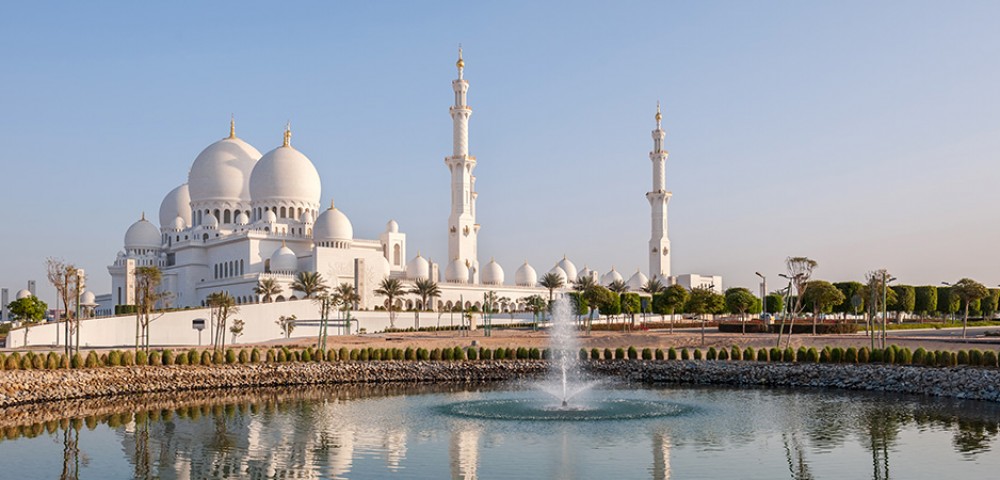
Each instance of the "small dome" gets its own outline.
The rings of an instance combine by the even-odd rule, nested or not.
[[[263,222],[265,223],[272,224],[277,222],[277,217],[274,211],[272,210],[266,210],[264,214]]]
[[[594,278],[595,276],[595,272],[585,265],[585,267],[577,273],[577,280],[587,277]]]
[[[183,230],[187,227],[185,220],[180,215],[174,218],[172,225],[174,231],[179,231]]]
[[[29,290],[25,289],[20,289],[16,294],[15,298],[18,300],[25,298],[31,297],[33,296]]]
[[[468,283],[469,269],[462,260],[457,258],[450,262],[446,269],[445,274],[446,281],[456,283]]]
[[[203,150],[197,157],[192,165],[188,175],[189,201],[196,203],[207,201],[249,202],[251,198],[249,186],[252,171],[261,155],[259,151],[239,138],[232,137],[215,142]]]
[[[614,282],[623,280],[623,277],[616,271],[613,266],[612,269],[601,277],[601,281],[600,283],[606,286]]]
[[[311,210],[306,210],[303,214],[301,220],[302,224],[310,224],[314,223],[314,218]]]
[[[298,270],[298,262],[296,254],[289,248],[283,242],[281,247],[274,252],[270,259],[270,268],[272,272],[292,273]]]
[[[399,228],[398,223],[394,220],[390,220],[386,225],[386,232],[391,233],[397,233],[399,232]]]
[[[315,242],[338,241],[348,241],[353,240],[353,227],[350,221],[346,215],[331,204],[331,207],[319,215],[315,222],[313,229],[313,237]]]
[[[574,264],[564,255],[562,259],[557,264],[565,273],[565,279],[566,283],[572,283],[576,281],[578,273],[576,268]]]
[[[418,255],[408,262],[406,266],[406,277],[411,280],[422,279],[428,279],[430,275],[430,265],[428,260],[424,258],[418,253]]]
[[[644,285],[647,283],[648,279],[638,268],[635,273],[630,278],[627,283],[628,288],[632,291],[637,292],[641,291]]]
[[[126,249],[158,249],[161,245],[161,238],[159,229],[145,218],[144,215],[141,219],[130,226],[125,234],[124,243]]]
[[[526,261],[515,273],[515,282],[517,286],[523,286],[532,287],[537,285],[537,274],[534,268]]]
[[[235,220],[235,224],[238,225],[246,225],[250,222],[247,216],[244,212],[241,211],[236,215]]]
[[[94,293],[90,291],[85,291],[80,298],[80,306],[92,306],[96,305],[96,298]]]
[[[567,273],[560,266],[556,265],[547,273],[551,274],[555,274],[559,276],[562,280],[564,287],[567,283]]]
[[[181,229],[182,230],[191,224],[191,207],[190,205],[191,199],[187,183],[185,183],[173,189],[166,195],[161,203],[159,210],[159,222],[162,227],[173,225],[174,218],[181,217],[184,223]]]
[[[267,153],[256,163],[250,176],[249,189],[254,204],[286,203],[290,202],[318,206],[321,192],[321,183],[319,175],[314,165],[306,156],[290,146],[281,146]]]
[[[491,260],[483,269],[481,273],[481,283],[488,285],[502,285],[504,282],[504,272],[502,268],[492,257]]]
[[[210,228],[214,229],[219,227],[219,222],[217,218],[211,213],[206,213],[203,218],[202,225],[206,228]]]

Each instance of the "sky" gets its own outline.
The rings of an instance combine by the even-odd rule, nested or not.
[[[294,145],[314,162],[322,179],[322,205],[332,198],[353,222],[356,238],[376,238],[390,218],[407,234],[408,250],[446,264],[449,175],[442,159],[451,153],[451,103],[457,46],[463,44],[471,107],[470,153],[476,156],[480,262],[496,257],[510,279],[525,259],[543,273],[564,256],[605,273],[613,266],[627,278],[638,268],[648,270],[650,159],[656,101],[662,104],[668,151],[669,225],[674,273],[719,274],[727,286],[757,287],[756,270],[776,283],[787,256],[809,256],[819,263],[814,277],[834,281],[862,279],[866,271],[886,267],[905,284],[936,284],[969,276],[991,287],[999,284],[1000,126],[1000,3],[913,1],[498,2],[16,2],[0,18],[0,169],[4,233],[0,239],[0,286],[16,291],[35,279],[42,299],[52,304],[55,294],[45,280],[45,257],[60,257],[89,271],[89,287],[98,295],[111,289],[106,267],[122,247],[124,232],[143,212],[154,220],[164,194],[185,181],[190,164],[203,148],[228,134],[230,114],[236,117],[238,135],[264,153],[280,145],[285,124],[291,121]]]

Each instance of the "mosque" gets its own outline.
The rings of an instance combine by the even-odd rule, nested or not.
[[[123,248],[108,269],[112,279],[112,292],[96,297],[96,315],[112,315],[116,305],[134,305],[135,267],[156,266],[162,270],[161,290],[171,292],[170,307],[203,307],[209,294],[225,290],[241,304],[260,303],[254,289],[262,279],[274,279],[282,289],[275,302],[295,300],[302,294],[290,288],[298,272],[318,272],[330,287],[347,281],[360,294],[359,310],[370,310],[385,303],[373,293],[383,278],[399,278],[407,285],[420,278],[437,280],[442,293],[434,305],[422,306],[417,298],[397,299],[397,308],[447,310],[455,306],[482,307],[486,291],[512,300],[502,309],[523,310],[522,298],[548,291],[538,286],[539,274],[527,261],[517,268],[512,283],[495,260],[481,264],[477,243],[481,225],[476,221],[476,157],[469,154],[469,121],[472,111],[467,101],[469,82],[463,77],[465,65],[460,48],[456,79],[452,81],[454,104],[449,108],[453,123],[453,151],[443,160],[451,174],[451,209],[447,225],[448,257],[443,273],[435,262],[418,254],[407,260],[408,241],[395,220],[389,220],[378,239],[355,238],[350,218],[333,203],[321,204],[321,179],[311,160],[293,146],[291,128],[286,127],[282,144],[262,155],[259,150],[237,136],[235,122],[231,121],[229,135],[205,148],[192,163],[186,182],[167,193],[159,207],[159,228],[144,215],[127,229]],[[669,285],[680,280],[691,288],[692,276],[682,279],[670,276],[670,247],[667,228],[667,205],[672,194],[665,189],[665,135],[658,106],[650,160],[653,164],[653,189],[646,195],[651,207],[652,223],[649,256],[649,275]],[[590,276],[605,286],[624,277],[613,268],[602,275],[585,267],[580,270],[565,256],[548,270],[562,276],[567,288],[580,276]],[[649,277],[638,270],[626,281],[630,289],[638,291]]]

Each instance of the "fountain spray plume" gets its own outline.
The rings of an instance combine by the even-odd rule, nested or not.
[[[550,374],[542,389],[556,397],[560,400],[563,407],[567,407],[570,399],[585,390],[591,387],[590,383],[580,382],[578,377],[579,361],[579,345],[576,326],[571,315],[570,302],[565,298],[560,298],[554,302],[551,314],[551,323],[549,331],[550,365]]]

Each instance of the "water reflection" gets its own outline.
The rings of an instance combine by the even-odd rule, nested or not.
[[[1000,406],[980,402],[847,393],[709,389],[659,390],[642,393],[701,408],[701,413],[652,421],[560,423],[502,422],[439,416],[430,404],[478,399],[498,395],[491,388],[471,390],[456,386],[422,387],[388,385],[377,387],[333,387],[237,390],[225,393],[193,393],[75,401],[0,410],[0,442],[16,444],[47,438],[62,456],[61,469],[39,475],[72,480],[86,475],[93,459],[120,469],[110,476],[169,479],[280,478],[310,479],[403,474],[407,476],[466,479],[530,473],[550,478],[606,477],[602,464],[612,473],[625,468],[639,468],[625,478],[640,475],[662,480],[708,471],[732,472],[740,457],[774,459],[762,462],[797,480],[828,478],[832,467],[870,465],[854,475],[887,480],[894,469],[909,468],[898,459],[916,448],[950,450],[958,462],[989,466],[983,455],[993,449],[1000,429]],[[0,446],[0,462],[10,467],[7,472],[31,472],[31,461],[11,461],[12,449]],[[722,458],[720,452],[732,458],[732,465],[710,465],[701,459]],[[913,439],[943,437],[943,443],[926,448]],[[50,460],[57,454],[42,445],[37,456]],[[855,449],[869,458],[840,459]],[[779,471],[765,469],[760,476],[773,478]],[[756,476],[740,469],[735,476]],[[118,447],[108,450],[107,438]]]

